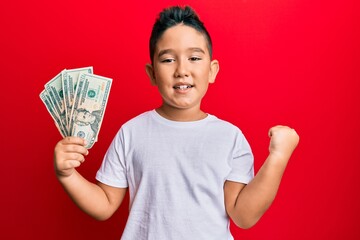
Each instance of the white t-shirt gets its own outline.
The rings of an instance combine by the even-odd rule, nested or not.
[[[116,135],[105,156],[102,165],[96,175],[97,180],[105,184],[115,187],[124,188],[128,187],[130,196],[130,211],[127,223],[121,239],[126,240],[193,240],[228,240],[233,239],[229,229],[229,218],[225,210],[223,186],[226,179],[247,184],[254,177],[253,162],[253,156],[249,145],[242,133],[237,127],[212,115],[208,115],[205,119],[191,122],[178,122],[165,119],[153,110],[136,117],[124,124]]]

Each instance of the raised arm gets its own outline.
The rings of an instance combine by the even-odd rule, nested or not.
[[[270,129],[269,133],[270,139],[269,154],[266,160],[252,181],[247,185],[230,181],[226,181],[224,186],[225,202],[225,206],[228,214],[237,226],[247,229],[253,226],[261,217],[270,206],[274,199],[278,190],[284,171],[289,160],[299,141],[299,137],[293,129],[283,126],[277,126]]]
[[[99,220],[106,220],[115,212],[120,205],[126,193],[127,188],[116,188],[100,183],[96,184],[88,181],[77,172],[75,168],[80,166],[85,160],[85,158],[88,154],[88,150],[84,147],[86,144],[82,138],[72,137],[66,137],[57,143],[54,152],[54,165],[56,174],[59,181],[61,183],[65,190],[78,207],[91,216]]]

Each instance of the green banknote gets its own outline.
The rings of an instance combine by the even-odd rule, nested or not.
[[[87,148],[91,148],[97,140],[100,129],[103,119],[113,79],[93,74],[93,67],[83,67],[85,68],[67,69],[62,71],[45,84],[45,88],[40,94],[40,98],[53,119],[62,137],[71,136],[77,136],[87,140]]]
[[[44,90],[40,93],[40,97],[54,121],[57,128],[62,136],[63,137],[65,137],[67,134],[61,121],[60,118],[55,111],[54,105],[52,103],[48,94],[46,90]]]
[[[81,73],[79,77],[74,99],[73,106],[71,113],[70,127],[69,129],[72,136],[77,136],[87,140],[87,148],[91,148],[96,141],[98,136],[106,108],[111,86],[112,82],[112,79],[93,74]]]
[[[69,132],[67,130],[67,120],[64,101],[64,94],[62,86],[62,78],[63,70],[47,83],[45,85],[45,89],[50,98],[52,104],[57,115],[59,116],[61,124],[66,133],[66,135],[69,135]]]
[[[65,110],[66,114],[67,125],[66,128],[68,132],[69,130],[69,125],[71,116],[72,104],[73,106],[74,92],[75,92],[79,76],[82,73],[93,73],[93,67],[83,67],[85,68],[80,68],[64,70],[62,73],[62,85],[64,97]]]

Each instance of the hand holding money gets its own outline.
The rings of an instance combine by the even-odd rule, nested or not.
[[[45,85],[45,89],[40,93],[40,97],[54,121],[56,126],[63,137],[70,136],[76,136],[85,139],[87,143],[86,148],[90,149],[97,140],[101,125],[104,115],[112,83],[112,79],[93,74],[93,67],[87,67],[68,70],[64,70],[57,75],[47,83]]]

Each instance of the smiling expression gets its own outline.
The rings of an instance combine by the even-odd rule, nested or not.
[[[200,103],[206,92],[209,84],[214,82],[218,69],[218,62],[215,60],[211,61],[209,52],[206,40],[203,34],[191,27],[180,24],[166,30],[157,43],[152,66],[147,64],[147,72],[153,85],[157,86],[162,97],[163,101],[162,108],[169,108],[181,110],[187,109],[200,110]]]

